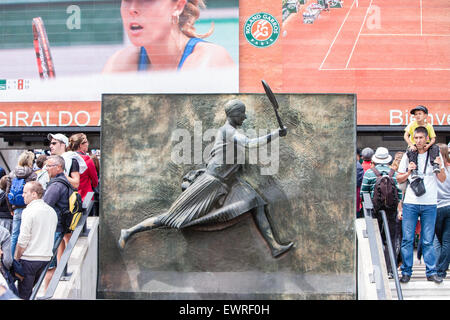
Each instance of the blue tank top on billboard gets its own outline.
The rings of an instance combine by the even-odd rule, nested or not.
[[[179,63],[176,70],[180,70],[188,56],[192,53],[197,43],[202,42],[206,42],[205,40],[198,38],[190,38],[187,44],[186,45]],[[148,67],[151,63],[149,59],[145,48],[141,46],[140,51],[138,67],[138,71],[146,71]]]

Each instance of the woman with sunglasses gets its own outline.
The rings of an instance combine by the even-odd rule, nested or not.
[[[200,14],[200,7],[205,7],[203,0],[121,0],[121,14],[124,28],[132,45],[117,52],[108,60],[104,68],[104,73],[161,70],[181,70],[201,68],[210,68],[231,67],[235,64],[224,47],[202,40],[212,34],[212,29],[202,36],[196,33],[194,25]]]

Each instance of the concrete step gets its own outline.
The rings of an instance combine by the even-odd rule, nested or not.
[[[421,290],[430,290],[428,289],[437,290],[448,290],[449,296],[450,294],[450,282],[446,277],[442,283],[438,284],[434,282],[430,281],[415,281],[411,280],[407,283],[405,284],[401,283],[401,288],[403,291],[420,289]],[[394,289],[395,291],[395,281],[391,279],[389,280],[390,286],[390,287]]]
[[[405,284],[401,283],[401,288],[404,301],[405,300],[450,300],[450,281],[447,277],[442,283],[438,284],[431,281],[426,280],[426,276],[420,277],[415,277],[413,276],[409,282]],[[395,281],[390,278],[389,283],[391,289],[392,299],[397,300],[397,291],[395,285]]]
[[[404,300],[414,299],[425,300],[450,300],[450,296],[448,287],[446,288],[421,288],[419,287],[415,289],[406,289],[402,286],[402,294]],[[397,300],[397,292],[395,288],[391,291],[393,301],[394,300]]]
[[[432,296],[414,295],[404,295],[403,298],[403,300],[450,300],[450,297],[445,295],[441,296],[434,295]],[[393,300],[397,300],[396,296],[394,297],[393,295]]]

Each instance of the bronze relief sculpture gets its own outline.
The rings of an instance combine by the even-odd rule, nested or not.
[[[225,103],[226,123],[218,129],[206,168],[191,171],[183,177],[182,192],[166,212],[149,218],[128,229],[122,229],[118,243],[119,249],[124,249],[129,238],[136,233],[164,226],[178,229],[215,223],[227,222],[247,212],[251,212],[257,227],[270,249],[273,257],[277,257],[286,252],[292,247],[294,243],[281,244],[275,239],[272,227],[266,215],[268,204],[247,182],[240,178],[243,165],[236,159],[242,150],[256,148],[270,143],[276,139],[286,136],[287,128],[283,126],[277,112],[278,106],[274,97],[267,85],[263,82],[264,87],[273,105],[280,128],[266,135],[254,138],[250,138],[238,131],[247,117],[244,103],[236,98]]]

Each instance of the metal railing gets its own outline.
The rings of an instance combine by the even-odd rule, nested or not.
[[[36,299],[49,299],[53,297],[59,282],[62,277],[67,276],[67,264],[80,235],[87,236],[86,224],[87,218],[92,210],[94,203],[94,192],[88,192],[83,202],[83,213],[63,253],[47,288],[45,295]],[[52,261],[57,260],[57,249],[64,236],[62,234],[61,237],[57,239],[53,251],[53,256],[50,262],[46,266],[33,289],[30,299],[34,301]]]
[[[399,280],[397,269],[397,261],[395,257],[391,239],[389,229],[389,227],[385,211],[384,210],[380,210],[381,215],[383,220],[383,227],[386,238],[386,242],[388,247],[389,257],[390,262],[393,276],[394,278],[397,294],[397,296],[399,300],[403,300],[403,296]]]
[[[381,263],[383,256],[379,253],[380,251],[377,244],[373,222],[374,207],[369,193],[363,193],[363,207],[364,217],[366,222],[367,234],[369,240],[372,262],[374,267],[373,274],[373,279],[377,285],[377,295],[380,300],[386,300],[386,290],[381,272]],[[379,213],[381,214],[383,221],[383,228],[386,238],[386,242],[388,247],[389,257],[396,288],[398,300],[403,300],[403,296],[397,272],[397,266],[393,248],[389,231],[389,227],[385,211],[380,209]]]

